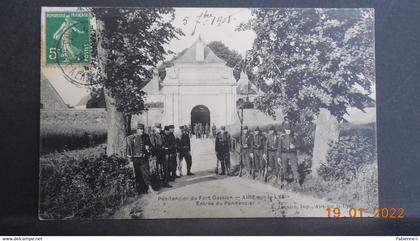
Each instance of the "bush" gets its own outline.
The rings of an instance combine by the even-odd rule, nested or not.
[[[358,207],[363,208],[367,211],[372,212],[373,209],[379,205],[378,200],[378,186],[377,163],[371,164],[364,164],[359,167],[357,173],[352,181],[349,183],[325,180],[321,177],[311,176],[300,186],[291,187],[292,190],[298,192],[315,196],[315,197],[322,198],[335,203],[343,204],[349,207]]]
[[[311,156],[305,155],[302,161],[298,165],[298,169],[300,184],[303,184],[306,180],[306,178],[310,175],[312,171],[311,166],[312,168],[312,160]]]
[[[315,131],[316,125],[312,122],[300,122],[298,123],[297,123],[294,129],[294,131],[295,135],[301,146],[300,145],[300,150],[306,154],[312,156],[313,148],[314,147]]]
[[[358,170],[362,165],[374,163],[376,159],[376,154],[375,143],[373,143],[371,139],[363,136],[352,135],[350,136],[342,136],[339,141],[333,144],[328,153],[326,163],[322,163],[318,171],[319,175],[325,180],[332,181],[339,181],[347,183],[351,182],[356,177]]]
[[[340,131],[340,136],[359,136],[368,138],[368,140],[374,142],[374,141],[376,137],[376,123],[360,124],[344,123],[346,124],[342,124]]]
[[[57,156],[47,161],[45,158],[41,159],[40,187],[40,203],[39,218],[44,219],[97,218],[102,218],[110,216],[118,208],[126,202],[127,198],[135,195],[135,185],[133,171],[128,165],[128,160],[114,156],[108,157],[104,155],[97,157],[89,157],[79,160],[70,157],[66,155]]]
[[[107,137],[107,133],[106,128],[101,126],[95,125],[84,125],[64,123],[58,124],[44,123],[41,124],[40,137],[40,150],[41,154],[49,153],[54,152],[60,152],[66,150],[72,150],[76,149],[89,147],[100,144],[105,142]]]
[[[84,148],[103,143],[106,141],[107,132],[106,111],[102,109],[93,109],[89,110],[63,110],[59,111],[47,110],[41,110],[40,117],[40,150],[41,154]]]

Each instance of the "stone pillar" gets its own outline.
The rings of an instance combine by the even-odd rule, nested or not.
[[[314,145],[312,163],[312,174],[317,176],[317,172],[321,164],[326,161],[327,154],[331,145],[328,144],[338,141],[339,135],[339,124],[336,118],[326,109],[322,108],[316,121],[316,125]]]

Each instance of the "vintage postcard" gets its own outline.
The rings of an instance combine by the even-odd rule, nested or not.
[[[41,220],[92,219],[139,219],[297,217],[371,217],[378,206],[378,168],[376,146],[376,126],[374,9],[274,8],[149,8],[43,7],[41,20],[40,179],[39,216]]]

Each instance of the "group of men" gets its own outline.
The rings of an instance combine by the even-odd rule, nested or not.
[[[204,123],[206,124],[200,123],[194,123],[193,126],[193,131],[195,135],[196,138],[201,138],[199,139],[206,138],[215,137],[216,135],[216,127],[214,123],[213,122],[211,129],[209,123]]]
[[[187,126],[180,126],[181,135],[174,135],[175,129],[174,125],[169,125],[164,127],[163,132],[160,123],[156,123],[150,134],[145,133],[145,128],[143,124],[138,123],[136,133],[127,137],[127,156],[133,163],[136,182],[136,188],[139,193],[155,192],[155,190],[164,187],[173,187],[168,183],[182,176],[182,162],[185,158],[187,169],[187,175],[195,175],[191,172],[192,160],[191,153],[190,128]],[[286,119],[282,125],[281,130],[277,133],[274,126],[270,127],[268,133],[263,133],[258,126],[253,132],[246,126],[244,126],[240,143],[240,174],[245,167],[249,171],[250,175],[254,178],[258,177],[267,181],[268,174],[275,175],[276,181],[280,178],[282,186],[286,182],[289,165],[293,175],[293,182],[299,183],[298,163],[297,152],[300,146],[296,138],[292,133],[291,123]],[[219,174],[219,162],[221,166],[221,171],[220,175],[231,175],[230,155],[232,142],[230,134],[226,130],[223,125],[215,135],[215,150],[217,158],[216,174]]]
[[[274,126],[270,126],[268,134],[263,134],[258,126],[252,133],[247,126],[244,125],[241,142],[240,167],[248,169],[253,178],[258,177],[267,181],[268,174],[275,175],[276,181],[280,178],[282,186],[284,185],[287,178],[287,173],[289,165],[293,175],[293,180],[295,183],[299,183],[298,163],[297,152],[300,146],[296,138],[292,133],[291,126],[288,120],[286,119],[283,124],[281,130],[277,133]]]
[[[175,129],[174,125],[165,126],[162,133],[162,128],[160,123],[156,123],[150,134],[145,133],[145,126],[138,122],[136,133],[127,137],[127,157],[130,158],[133,164],[136,183],[136,188],[138,193],[154,192],[161,187],[173,187],[168,183],[182,176],[182,161],[185,159],[187,167],[187,175],[194,175],[191,171],[192,161],[190,135],[187,126],[180,126],[181,135],[176,137],[174,133]],[[178,168],[179,176],[176,172]]]

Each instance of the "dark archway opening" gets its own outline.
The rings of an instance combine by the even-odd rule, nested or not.
[[[194,107],[191,112],[191,125],[192,131],[195,135],[194,126],[201,123],[201,125],[204,129],[207,123],[210,127],[210,112],[208,108],[206,106],[202,105],[198,105]]]

